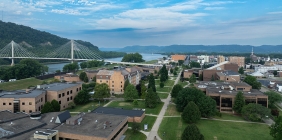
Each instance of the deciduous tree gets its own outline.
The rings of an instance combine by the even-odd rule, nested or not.
[[[150,88],[149,87],[148,92],[145,99],[145,103],[146,107],[151,108],[155,108],[160,101],[160,99],[158,95],[156,94],[158,93],[153,92],[152,88]]]
[[[257,81],[256,77],[249,75],[245,77],[244,82],[245,82],[252,86],[253,89],[260,89],[261,87],[261,83]]]
[[[267,108],[259,104],[251,103],[249,104],[244,106],[242,110],[242,116],[247,120],[256,121],[260,121],[261,119],[271,115],[271,113],[270,109]]]
[[[131,101],[138,98],[138,92],[134,86],[135,85],[129,84],[126,88],[124,92],[124,99],[128,101]]]
[[[243,74],[244,74],[244,70],[243,67],[240,67],[238,71],[238,73]]]
[[[88,76],[87,75],[85,72],[81,72],[79,75],[79,79],[82,81],[84,81],[84,78]]]
[[[96,99],[102,100],[103,98],[107,98],[111,96],[110,94],[110,90],[107,84],[105,83],[99,84],[97,83],[94,90],[95,90],[95,92],[93,96],[93,98],[98,98]]]
[[[46,113],[55,111],[54,110],[54,108],[53,108],[51,103],[47,101],[43,106],[41,112],[42,113]]]
[[[91,96],[86,90],[82,90],[78,92],[78,93],[74,98],[74,102],[77,104],[85,104],[86,103],[90,101],[88,100],[92,97]],[[94,96],[96,94],[95,92]]]
[[[273,91],[269,91],[264,93],[267,95],[268,95],[268,100],[269,106],[273,108],[274,107],[275,109],[275,103],[277,102],[281,102],[282,100],[282,96],[280,94]]]
[[[275,123],[273,123],[270,127],[270,134],[273,138],[275,140],[281,140],[282,138],[282,116],[279,116],[279,117],[275,119]]]
[[[130,83],[128,79],[127,79],[124,84],[123,89],[124,91],[126,88]]]
[[[171,92],[171,97],[176,98],[178,94],[183,88],[180,84],[176,84],[176,86],[175,84]]]
[[[189,79],[189,82],[192,83],[196,83],[196,77],[193,73]]]

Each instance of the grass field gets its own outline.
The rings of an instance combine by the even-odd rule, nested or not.
[[[154,64],[158,62],[158,60],[149,60],[151,61],[142,62],[140,63],[149,64]]]
[[[262,124],[254,124],[244,123],[232,122],[228,122],[209,120],[201,120],[196,124],[205,138],[205,140],[213,140],[217,137],[217,140],[271,140],[272,138],[269,134],[269,130],[268,125]],[[187,124],[183,122],[181,118],[177,118],[173,117],[175,118],[164,118],[162,122],[158,131],[159,136],[164,140],[179,139],[181,138],[181,135]],[[163,135],[165,131],[165,135],[163,137]]]
[[[187,83],[189,82],[183,81],[182,83],[179,79],[178,84],[179,84],[183,87],[189,84]]]
[[[167,93],[158,93],[158,95],[160,98],[161,99],[166,99],[167,98],[169,94]]]
[[[158,86],[156,86],[156,91],[159,92],[165,92],[170,93],[171,89],[173,88],[171,87],[165,87],[161,88]]]
[[[9,91],[14,90],[25,89],[29,87],[30,86],[34,86],[42,84],[43,81],[35,78],[29,78],[25,79],[19,80],[13,82],[9,82],[3,83],[0,84],[0,89]]]
[[[154,124],[157,118],[153,116],[148,116],[146,115],[140,124],[140,129],[143,130],[144,130],[144,124],[148,124],[148,130],[146,131],[150,131],[152,128],[152,127]],[[128,124],[130,128],[132,125],[132,123],[130,122]]]
[[[166,80],[168,81],[165,81],[164,85],[167,86],[173,86],[175,81],[171,80]],[[159,86],[160,84],[160,80],[155,80],[155,85]]]
[[[71,112],[88,112],[88,110],[93,110],[99,107],[99,101],[92,101],[84,105],[76,105],[74,109],[69,108],[65,110],[69,110]],[[108,101],[105,101],[105,104],[104,101],[101,101],[100,104],[100,106],[104,106],[102,105],[107,104]]]
[[[131,129],[128,129],[125,133],[124,135],[126,135],[125,140],[146,140],[146,135],[144,135],[144,134],[140,132],[134,133],[133,132]]]
[[[216,119],[231,120],[233,120],[246,121],[240,116],[238,116],[231,114],[222,113],[222,116],[220,117],[216,116],[212,117]]]
[[[118,101],[114,101],[110,103],[107,107],[116,107],[126,109],[130,109],[130,110],[134,108],[139,108],[146,109],[145,112],[147,114],[149,114],[158,115],[161,109],[164,104],[162,101],[160,104],[158,104],[156,108],[149,108],[145,107],[145,102],[143,101],[138,101],[138,105],[137,106],[133,105],[133,103],[132,102]]]
[[[177,105],[171,104],[170,103],[165,113],[165,116],[180,116],[181,114],[181,113],[177,111],[176,106]]]

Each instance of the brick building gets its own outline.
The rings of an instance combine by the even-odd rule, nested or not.
[[[240,74],[238,72],[230,71],[232,70],[228,70],[226,71],[216,72],[216,80],[218,80],[228,82],[236,82],[240,81]]]
[[[230,56],[229,59],[230,64],[231,63],[235,63],[236,64],[240,67],[243,67],[244,69],[245,65],[245,57],[244,57]]]
[[[46,101],[46,98],[47,92],[43,90],[39,90],[35,89],[37,90],[22,90],[7,92],[9,91],[0,92],[0,111],[3,110],[9,110],[12,112],[25,112],[29,113],[38,111],[42,111],[41,110]]]
[[[245,100],[245,104],[254,103],[260,104],[266,107],[268,107],[268,96],[264,94],[258,90],[254,89],[252,89],[252,87],[246,83],[242,82],[211,82],[203,81],[196,85],[197,88],[201,90],[208,96],[209,96],[215,100],[217,104],[217,108],[218,108],[220,112],[232,112],[232,108],[234,104],[236,94],[240,91],[243,92],[243,93]]]
[[[190,70],[184,70],[183,73],[183,78],[190,78],[192,75],[194,71],[193,69],[188,69]]]
[[[125,81],[128,80],[129,80],[129,82],[135,86],[138,84],[141,79],[141,74],[139,70],[135,67],[131,67],[133,68],[120,68],[112,70],[99,70],[99,71],[96,76],[96,83],[102,84],[100,83],[105,83],[109,86],[111,94],[121,94],[125,91],[123,89]]]
[[[183,60],[184,61],[185,60],[187,56],[185,55],[171,55],[171,60],[175,61],[176,62],[179,60]]]
[[[63,75],[60,75],[54,76],[54,78],[60,80],[60,81],[73,82],[77,82],[81,81],[79,78],[79,76],[75,74],[71,73],[67,73]]]
[[[218,64],[219,64],[225,61],[225,57],[221,55],[220,54],[217,58],[217,60]]]

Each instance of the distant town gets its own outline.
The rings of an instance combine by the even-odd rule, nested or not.
[[[282,59],[266,57],[257,57],[252,49],[249,57],[214,55],[194,55],[174,54],[150,61],[144,61],[140,53],[126,54],[122,60],[126,64],[91,60],[78,63],[74,62],[65,65],[62,71],[58,70],[52,74],[38,74],[37,76],[0,80],[0,138],[6,140],[31,139],[38,140],[85,139],[106,140],[138,139],[143,140],[148,139],[152,140],[163,139],[184,139],[192,136],[198,139],[270,139],[280,132],[275,129],[279,122],[276,118],[282,115],[282,94]],[[42,67],[39,63],[32,59],[24,59],[13,67],[17,68],[20,64]]]

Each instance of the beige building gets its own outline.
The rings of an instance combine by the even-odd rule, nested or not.
[[[236,64],[240,67],[243,67],[244,69],[245,65],[245,57],[244,57],[230,56],[229,59],[230,64],[231,63],[235,63]]]
[[[78,92],[82,90],[82,83],[52,83],[54,84],[44,85],[38,85],[37,88],[39,89],[43,89],[47,91],[47,101],[51,101],[54,99],[58,101],[60,105],[60,109],[63,110],[67,108],[69,103],[72,102],[73,102],[74,98],[77,94]]]
[[[268,96],[264,94],[258,90],[254,89],[252,89],[252,87],[246,83],[242,82],[210,82],[212,81],[206,82],[203,81],[198,84],[197,85],[198,89],[202,90],[207,96],[209,96],[215,100],[217,104],[217,108],[218,108],[220,112],[229,112],[229,113],[233,111],[232,107],[233,107],[235,99],[236,96],[239,91],[243,92],[243,94],[245,98],[245,102],[246,104],[253,103],[261,104],[263,106],[268,107]]]
[[[228,70],[226,71],[216,72],[216,80],[218,80],[228,82],[236,82],[240,81],[240,74],[238,72],[230,71],[232,70]]]
[[[100,70],[89,70],[84,72],[86,73],[89,80],[90,81],[92,81],[95,76],[96,76],[99,71]]]
[[[129,80],[129,82],[135,86],[138,84],[141,79],[141,75],[139,70],[135,67],[131,67],[133,68],[120,68],[112,70],[99,70],[99,71],[96,76],[96,83],[102,84],[100,83],[105,83],[109,86],[111,94],[121,94],[125,91],[123,89],[125,81],[128,80]]]
[[[184,70],[183,73],[183,78],[190,78],[193,74],[194,70],[192,69],[188,69],[190,70]]]
[[[60,80],[60,81],[73,82],[77,82],[81,81],[79,78],[79,76],[75,74],[71,73],[66,73],[68,74],[54,76],[54,78]]]
[[[225,57],[221,55],[220,54],[217,58],[217,60],[218,64],[219,64],[225,61]]]
[[[0,92],[0,111],[7,110],[11,111],[12,112],[24,112],[29,113],[34,112],[41,111],[42,108],[46,101],[46,93],[48,92],[41,90],[20,90],[16,91],[8,92],[9,91]]]

